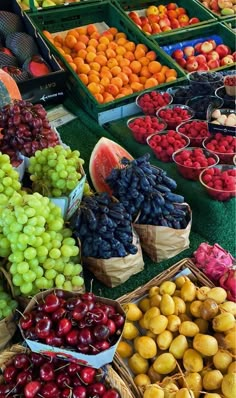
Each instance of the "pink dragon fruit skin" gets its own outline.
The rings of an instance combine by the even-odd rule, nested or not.
[[[224,250],[220,245],[216,244],[212,246],[204,242],[205,243],[201,243],[197,250],[194,253],[194,259],[195,265],[205,273],[213,282],[218,282],[221,276],[225,274],[228,269],[232,266],[234,259],[231,254]]]
[[[220,281],[220,286],[224,288],[227,292],[227,296],[228,300],[236,302],[236,266],[232,266],[221,276]]]

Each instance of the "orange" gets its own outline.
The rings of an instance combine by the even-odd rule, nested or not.
[[[109,80],[113,77],[111,71],[110,73],[110,69],[106,70],[102,70],[103,68],[102,66],[100,73],[100,77],[107,77]]]
[[[102,55],[97,55],[94,59],[94,61],[101,65],[101,66],[106,65],[107,61],[107,60],[106,56]]]
[[[75,30],[77,29],[72,29],[70,30],[69,30],[67,34],[72,35],[77,39],[79,38],[79,33]]]
[[[119,38],[125,38],[126,40],[127,37],[125,33],[123,32],[117,32],[115,35],[116,42]]]
[[[148,78],[144,76],[140,76],[139,78],[139,82],[144,85],[147,79]]]
[[[123,66],[122,68],[122,72],[126,74],[128,76],[133,73],[132,72],[132,71],[129,66]]]
[[[108,33],[109,32],[114,35],[112,36],[115,36],[118,32],[117,28],[113,27],[112,27],[108,29]]]
[[[103,36],[101,36],[98,41],[100,42],[98,43],[102,43],[108,45],[110,41],[109,40],[107,37]]]
[[[177,77],[177,73],[175,69],[170,69],[166,71],[165,76],[168,77]]]
[[[71,62],[73,62],[73,60],[71,56],[72,55],[66,54],[65,53],[64,58],[65,60],[70,63]]]
[[[96,83],[100,83],[100,79],[99,76],[98,76],[94,74],[89,74],[88,77],[88,81],[89,83],[93,82]]]
[[[85,59],[87,55],[87,51],[84,49],[82,49],[78,51],[78,57],[83,58],[81,59]]]
[[[105,103],[110,102],[114,100],[114,97],[109,93],[105,92],[103,95],[103,103]]]
[[[107,47],[112,49],[115,50],[116,50],[116,49],[118,46],[116,42],[112,41],[110,42],[109,43]]]
[[[151,61],[148,65],[148,70],[151,71],[149,72],[153,74],[154,73],[160,72],[161,70],[162,64],[161,66],[160,62],[156,61]]]
[[[83,64],[84,64],[84,59],[80,57],[76,56],[78,57],[74,57],[73,61],[77,66]]]
[[[54,42],[57,42],[61,44],[63,43],[63,39],[59,34],[54,37]]]
[[[101,78],[100,83],[101,84],[105,87],[110,84],[110,79],[109,78],[104,76],[104,77]]]
[[[111,71],[111,72],[113,76],[117,76],[121,71],[121,68],[119,66],[115,66],[109,70]]]
[[[106,86],[106,90],[105,92],[109,93],[115,97],[119,92],[119,88],[114,84],[110,84]]]
[[[125,58],[131,61],[135,60],[135,57],[133,53],[134,52],[128,51],[124,54],[124,58]]]
[[[139,78],[136,74],[132,73],[129,75],[129,81],[130,83],[135,82],[139,82]]]
[[[160,84],[165,82],[165,74],[163,72],[160,72],[153,74],[153,76],[158,82]]]
[[[95,54],[100,55],[106,56],[105,51],[96,51],[98,52]]]
[[[120,77],[116,76],[117,77],[113,77],[111,80],[111,84],[113,84],[120,88],[123,86],[123,81]]]
[[[82,49],[86,49],[86,45],[85,43],[81,41],[77,41],[77,42],[73,48],[74,51],[78,51]]]
[[[127,75],[123,72],[121,72],[116,76],[119,77],[121,79],[124,85],[127,84],[128,84],[129,80]]]
[[[102,66],[98,63],[93,61],[93,62],[90,63],[90,67],[91,69],[96,71],[100,71],[101,67]]]
[[[88,84],[88,76],[87,75],[83,73],[79,73],[78,76],[82,82],[86,85]]]
[[[71,49],[69,47],[63,46],[63,49],[66,54],[70,54],[71,53]]]
[[[86,35],[87,33],[87,27],[86,26],[84,27],[80,27],[76,28],[76,30],[79,34],[80,35]]]
[[[102,73],[105,72],[109,72],[111,75],[110,70],[110,69],[107,65],[103,65],[101,68],[100,72]]]
[[[104,51],[104,53],[107,48],[106,44],[102,43],[99,43],[97,46],[97,51]]]
[[[65,54],[64,50],[61,48],[59,48],[57,49],[60,54],[64,56]]]
[[[113,36],[110,32],[106,31],[102,33],[101,36],[105,37],[110,41],[114,40],[113,39]]]
[[[101,37],[100,36],[99,32],[93,32],[90,36],[90,38],[93,38],[97,40]]]
[[[140,48],[136,48],[135,52],[134,50],[134,55],[137,60],[138,60],[143,57],[145,56],[145,52],[143,48],[139,47]]]
[[[148,51],[148,47],[146,45],[142,44],[139,43],[138,45],[137,43],[136,50],[141,49],[143,49],[146,54]]]
[[[146,66],[149,64],[150,60],[145,56],[140,58],[139,59],[139,63],[140,61],[141,65]]]
[[[89,41],[88,35],[87,37],[85,34],[82,34],[79,36],[79,40],[77,41],[81,41],[85,43],[86,45]]]
[[[115,58],[111,58],[107,61],[107,65],[110,69],[114,67],[114,66],[118,66],[118,62]]]
[[[122,58],[119,62],[118,57],[117,55],[117,59],[119,63],[119,66],[123,68],[123,67],[131,65],[130,64],[130,60],[127,59],[122,57]]]
[[[100,93],[95,93],[94,96],[96,100],[100,103],[103,103],[103,95]]]
[[[91,52],[96,54],[96,48],[90,45],[88,45],[86,49],[88,51],[86,52]]]
[[[140,75],[141,76],[143,76],[147,78],[151,77],[152,75],[148,68],[148,66],[144,66],[141,68]]]
[[[99,43],[96,39],[93,38],[88,41],[88,46],[97,47]]]
[[[96,54],[92,52],[88,52],[85,59],[87,63],[89,63],[93,62],[96,57]]]
[[[119,38],[117,41],[116,39],[116,43],[120,46],[125,46],[125,45],[127,42],[128,41],[124,38],[123,37]]]
[[[133,60],[130,64],[130,67],[133,72],[137,74],[141,71],[142,67],[142,66],[139,61],[134,60],[134,62]]]
[[[126,54],[127,50],[126,49],[123,45],[118,45],[116,49],[115,50],[117,55],[122,55]]]
[[[105,53],[106,53],[106,57],[109,58],[115,58],[116,57],[116,53],[113,49],[109,48],[108,48]]]
[[[47,39],[52,40],[53,40],[53,38],[50,32],[46,30],[43,30],[42,32]]]
[[[167,13],[168,17],[171,18],[176,18],[178,15],[176,11],[177,10],[168,10]]]
[[[128,95],[132,94],[133,92],[132,88],[129,86],[125,87],[122,87],[120,91],[121,94]]]
[[[186,14],[186,10],[182,7],[178,7],[176,10],[176,12],[178,16],[181,15]]]
[[[178,78],[174,76],[169,76],[171,77],[167,77],[166,82],[171,82],[176,80]]]
[[[143,90],[144,88],[143,84],[142,84],[138,82],[132,82],[131,85],[130,85],[133,91],[133,92],[137,92]]]
[[[154,78],[152,77],[148,79],[147,78],[145,85],[145,89],[156,86],[158,85],[158,81]]]
[[[94,24],[91,24],[87,25],[87,33],[90,37],[94,32],[97,32],[97,28]]]
[[[150,51],[146,53],[146,57],[151,61],[157,60],[156,59],[157,55],[156,54],[154,51]]]
[[[90,66],[87,64],[82,64],[77,66],[79,74],[80,73],[88,74],[88,73],[90,70]]]
[[[120,93],[114,98],[117,99],[125,97],[125,94]]]
[[[100,88],[98,84],[93,82],[89,83],[87,87],[89,91],[93,94],[94,94],[100,93]]]
[[[74,62],[69,62],[70,67],[76,72],[77,71],[77,67],[76,64],[72,63]]]
[[[161,71],[165,76],[166,71],[170,69],[165,65],[163,65],[161,69]]]
[[[125,43],[124,46],[125,47],[127,51],[131,51],[134,52],[136,47],[135,43],[131,41],[129,41]]]
[[[88,74],[89,75],[95,75],[99,77],[100,77],[100,71],[98,71],[91,69]]]

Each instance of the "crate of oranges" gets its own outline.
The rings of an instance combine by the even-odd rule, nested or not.
[[[145,285],[128,294],[124,295],[118,300],[126,313],[126,320],[121,340],[117,349],[116,358],[122,370],[123,377],[129,382],[132,378],[135,384],[133,387],[136,397],[153,398],[185,398],[204,397],[209,398],[213,395],[217,398],[222,396],[230,398],[236,395],[236,363],[235,359],[236,347],[236,333],[235,329],[236,303],[231,301],[227,300],[227,293],[223,288],[214,286],[212,282],[194,266],[190,259],[184,259],[160,274]]]
[[[157,86],[170,85],[185,77],[179,66],[172,62],[170,58],[153,42],[144,36],[121,10],[107,0],[95,3],[81,3],[72,7],[56,9],[52,11],[43,11],[39,13],[29,13],[30,17],[37,29],[41,31],[52,49],[70,72],[68,82],[68,86],[81,105],[91,116],[98,119],[100,114],[118,107],[122,108],[128,104],[135,102],[135,98],[139,92]],[[124,112],[117,115],[121,117]]]

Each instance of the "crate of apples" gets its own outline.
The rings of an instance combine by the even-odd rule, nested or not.
[[[231,16],[235,14],[236,12],[236,8],[235,1],[233,0],[199,0],[204,6],[218,15],[225,16]]]
[[[236,362],[234,356],[236,348],[235,323],[236,303],[227,299],[227,293],[222,287],[216,287],[200,272],[190,264],[189,260],[185,260],[164,272],[147,284],[120,299],[127,317],[124,328],[122,339],[118,345],[117,352],[121,362],[132,374],[135,383],[140,390],[140,397],[149,398],[153,397],[164,398],[169,391],[173,398],[191,397],[199,396],[203,390],[210,398],[212,391],[217,390],[219,396],[230,398],[236,395],[236,376],[235,372]],[[185,272],[181,272],[184,268]]]
[[[112,300],[98,297],[91,293],[80,294],[56,289],[52,289],[38,294],[29,302],[20,321],[20,329],[22,334],[31,350],[35,352],[39,352],[49,356],[53,355],[86,364],[95,368],[99,368],[108,363],[112,362],[118,342],[121,336],[125,319],[125,315],[119,304]]]
[[[136,11],[131,11],[127,14],[133,22],[144,32],[149,35],[155,35],[164,32],[170,31],[174,29],[181,28],[195,24],[201,22],[197,16],[192,18],[188,15],[188,11],[184,8],[179,6],[175,3],[169,3],[165,5],[162,4],[158,5],[151,5],[146,9],[142,12]]]
[[[114,26],[99,34],[96,25],[91,24],[84,27],[79,27],[68,31],[65,37],[60,33],[52,35],[47,31],[42,32],[47,38],[57,49],[67,62],[73,71],[99,104],[104,104],[159,85],[163,83],[169,83],[177,80],[177,71],[174,69],[165,65],[158,61],[158,57],[155,51],[151,50],[144,44],[131,42],[124,32],[119,32]]]
[[[210,39],[208,40],[202,41],[193,46],[190,44],[182,48],[175,49],[171,55],[172,57],[181,67],[189,72],[198,71],[206,71],[219,68],[219,67],[231,65],[236,61],[236,52],[232,52],[229,46],[222,43],[217,45],[214,39]]]

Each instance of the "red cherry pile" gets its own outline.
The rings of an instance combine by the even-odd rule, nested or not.
[[[236,169],[222,170],[216,167],[215,167],[205,170],[200,179],[206,186],[208,194],[217,200],[224,201],[229,199],[232,197],[236,196]]]
[[[236,84],[236,75],[232,75],[234,76],[227,76],[224,80],[224,85],[231,86],[235,86]]]
[[[95,355],[102,351],[106,350],[116,343],[121,333],[125,319],[121,314],[116,312],[116,309],[112,306],[96,300],[93,293],[86,293],[66,299],[64,291],[56,290],[55,293],[50,293],[41,301],[37,305],[33,311],[24,314],[20,321],[20,325],[25,338],[39,341],[51,346],[75,350],[80,353],[85,354],[91,354]]]
[[[166,128],[166,124],[162,121],[161,121],[156,117],[149,116],[145,116],[143,117],[139,117],[132,119],[129,123],[128,121],[128,126],[131,130],[136,141],[140,142],[138,143],[146,144],[146,140],[148,136],[152,135],[153,133],[162,131]]]
[[[220,133],[216,133],[215,135],[211,137],[206,139],[203,144],[205,148],[211,152],[215,153],[219,156],[220,160],[220,163],[231,164],[233,163],[233,158],[236,153],[236,138],[230,135],[224,135]]]
[[[182,135],[177,133],[173,130],[170,130],[165,133],[157,134],[153,135],[148,141],[148,144],[152,149],[156,157],[160,160],[164,162],[171,162],[172,160],[172,154],[176,151],[188,145],[189,141],[187,137],[183,137]]]
[[[171,103],[172,99],[171,95],[165,92],[163,93],[155,91],[151,91],[153,92],[146,93],[137,98],[137,103],[142,109],[143,113],[150,115],[155,115],[157,110],[162,107]]]
[[[193,116],[190,111],[190,110],[178,105],[173,105],[175,106],[167,106],[163,108],[158,111],[157,116],[164,120],[167,124],[169,129],[175,129],[180,123],[189,119]]]
[[[0,386],[0,398],[13,397],[38,398],[36,397],[49,398],[92,398],[96,397],[107,398],[120,398],[120,394],[114,389],[106,386],[104,382],[104,378],[101,370],[97,370],[90,367],[84,367],[76,363],[67,363],[56,358],[47,358],[39,354],[30,352],[18,354],[14,356],[12,362],[5,367],[3,374],[3,382]]]
[[[209,156],[205,150],[201,148],[187,148],[173,155],[174,160],[180,173],[187,179],[194,180],[198,180],[200,173],[203,169],[211,166],[217,164],[217,157]]]
[[[201,146],[203,139],[209,136],[210,135],[208,130],[207,123],[207,122],[200,120],[196,119],[188,122],[185,122],[179,126],[178,125],[177,131],[180,133],[185,135],[190,138],[191,147],[192,146]]]

